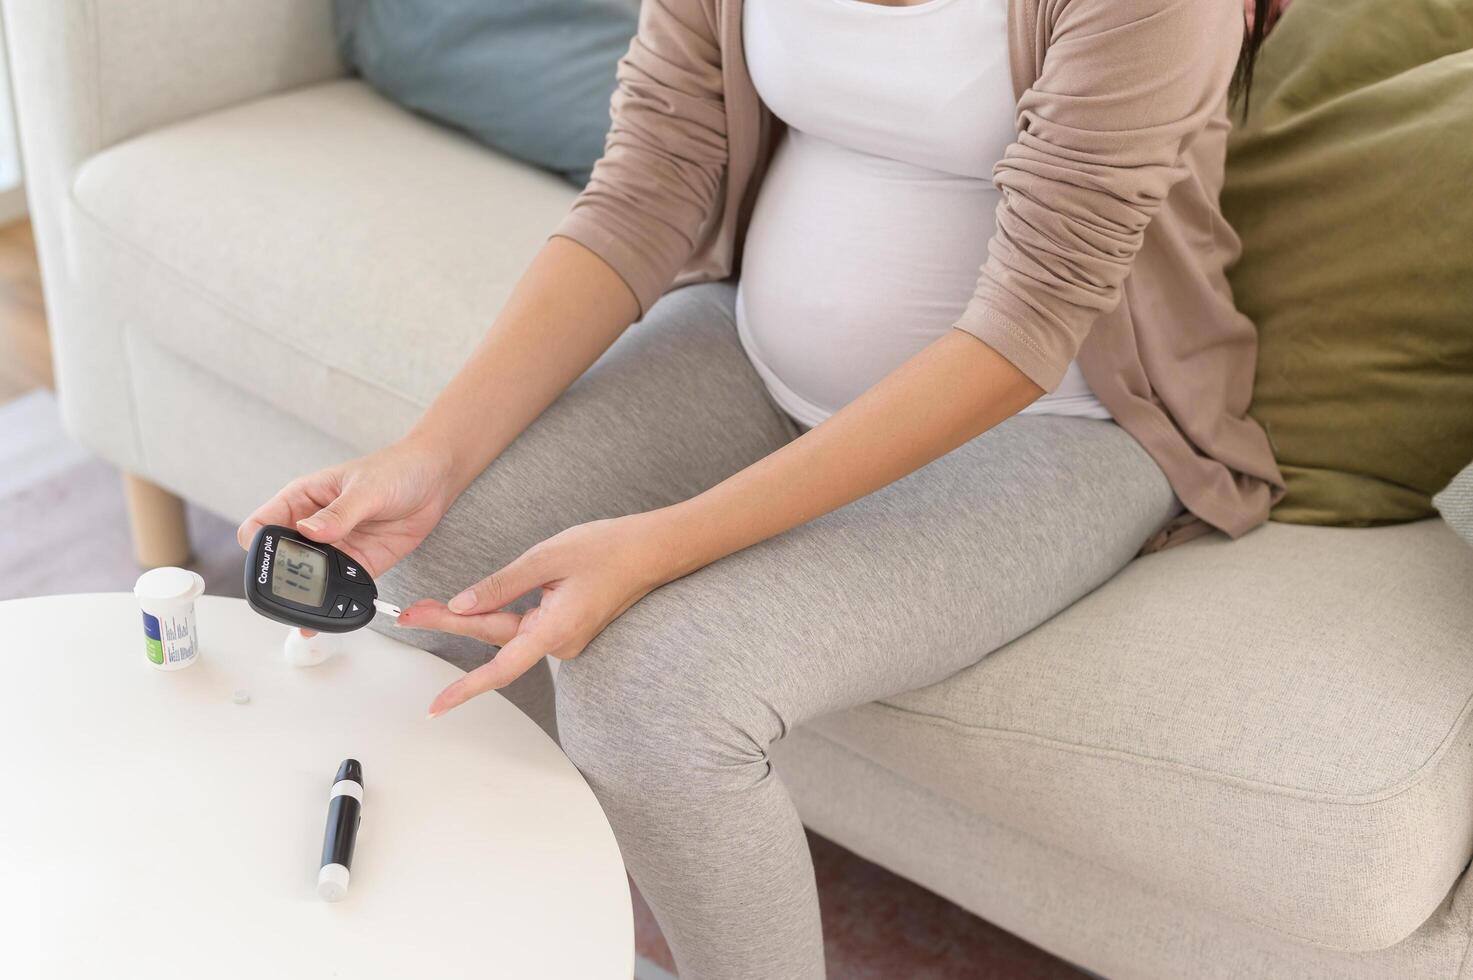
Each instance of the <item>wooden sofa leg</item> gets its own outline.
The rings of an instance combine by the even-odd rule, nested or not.
[[[135,558],[144,569],[165,566],[182,566],[188,562],[191,550],[186,523],[184,500],[136,474],[124,473],[123,479],[132,530]]]

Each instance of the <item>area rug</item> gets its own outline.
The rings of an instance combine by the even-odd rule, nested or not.
[[[0,599],[64,593],[130,590],[140,571],[134,562],[121,477],[117,469],[73,443],[63,431],[55,398],[49,391],[39,390],[0,406]],[[186,510],[195,557],[190,567],[205,577],[207,593],[238,597],[243,595],[240,551],[235,542],[233,525],[192,505]]]

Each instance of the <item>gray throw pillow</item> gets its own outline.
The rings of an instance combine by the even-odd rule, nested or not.
[[[1441,491],[1433,496],[1433,504],[1452,528],[1471,545],[1473,545],[1473,463],[1466,467]]]
[[[581,187],[602,151],[609,124],[609,102],[615,87],[615,69],[637,28],[636,0],[333,0],[337,38],[344,61],[385,96],[414,111],[463,131],[496,150],[558,173]]]

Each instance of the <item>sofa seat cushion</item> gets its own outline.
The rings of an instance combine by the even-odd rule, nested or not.
[[[392,104],[357,80],[337,80],[189,120],[113,147],[84,164],[72,189],[79,210],[78,261],[124,322],[189,360],[362,449],[398,435],[441,388],[486,329],[525,266],[568,207],[576,192],[558,178],[505,158]]]
[[[1216,536],[1136,560],[1113,580],[1039,628],[941,684],[817,720],[810,726],[821,735],[988,818],[1173,895],[1308,943],[1346,950],[1382,949],[1407,937],[1434,912],[1473,853],[1473,734],[1468,723],[1473,671],[1473,554],[1442,521],[1433,520],[1369,530],[1268,524],[1234,543]]]

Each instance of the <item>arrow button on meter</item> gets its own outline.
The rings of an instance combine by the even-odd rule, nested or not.
[[[335,600],[329,612],[329,618],[343,618],[347,613],[349,605],[353,604],[351,599],[346,596],[339,595]]]

